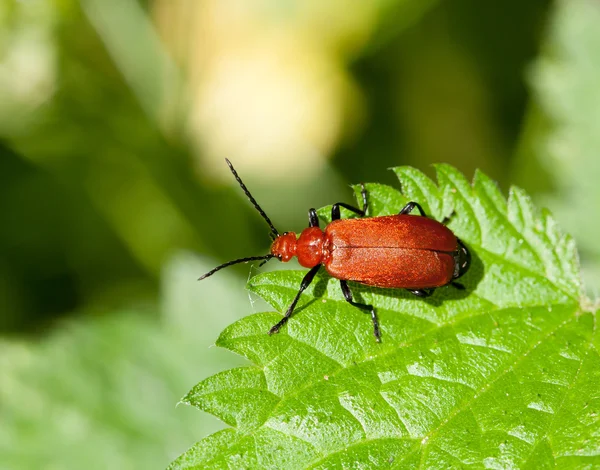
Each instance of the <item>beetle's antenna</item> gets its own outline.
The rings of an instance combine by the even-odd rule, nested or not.
[[[252,261],[263,260],[268,261],[275,256],[272,254],[267,254],[269,255],[252,257],[243,258],[231,261],[218,266],[213,269],[205,274],[198,278],[199,281],[204,279],[212,275],[218,271],[226,267],[236,264]]]
[[[279,236],[279,232],[275,228],[273,224],[269,218],[251,194],[243,182],[234,168],[231,162],[226,157],[226,161],[232,173],[244,192],[245,194],[256,209],[267,223],[271,229],[271,237],[274,239]]]

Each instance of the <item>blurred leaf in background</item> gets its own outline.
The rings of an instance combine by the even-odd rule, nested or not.
[[[550,2],[543,0],[523,2],[511,0],[500,3],[460,0],[453,2],[441,2],[401,34],[393,36],[386,42],[366,51],[350,65],[363,94],[368,116],[359,132],[337,150],[336,157],[341,169],[350,181],[375,181],[394,184],[392,173],[382,174],[379,169],[405,163],[426,170],[429,163],[450,162],[467,175],[479,168],[492,175],[504,188],[508,188],[510,169],[513,164],[513,150],[519,136],[528,96],[523,70],[538,53]],[[371,161],[379,162],[381,166],[365,164],[365,155]]]
[[[163,468],[180,452],[193,443],[198,432],[202,434],[219,429],[217,421],[207,416],[199,417],[186,407],[175,407],[184,391],[194,384],[197,376],[215,373],[225,366],[241,365],[241,361],[216,348],[207,349],[214,341],[215,333],[238,318],[234,314],[248,309],[248,298],[238,277],[225,273],[209,285],[194,282],[198,273],[208,270],[213,264],[182,254],[166,267],[163,285],[162,321],[158,322],[143,311],[116,311],[82,321],[69,322],[35,346],[18,341],[0,342],[0,421],[0,469],[72,468],[77,469],[137,468]]]
[[[535,100],[530,109],[520,148],[521,164],[515,167],[515,172],[524,185],[531,184],[540,194],[540,199],[552,209],[565,226],[577,239],[581,257],[584,277],[589,293],[598,296],[600,281],[600,248],[597,234],[600,229],[599,219],[595,216],[600,200],[600,59],[600,44],[600,4],[591,0],[564,0],[557,3],[557,10],[550,27],[549,41],[542,56],[536,62],[529,75],[535,92]]]

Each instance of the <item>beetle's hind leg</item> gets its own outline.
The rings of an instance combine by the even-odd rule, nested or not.
[[[412,210],[416,208],[419,212],[421,216],[425,217],[429,217],[425,212],[420,204],[416,202],[412,201],[407,203],[403,209],[399,213],[399,215],[404,215],[409,214]],[[450,221],[455,212],[453,211],[450,215],[445,217],[441,222],[443,225],[447,225]]]
[[[333,204],[331,216],[332,220],[337,220],[341,218],[340,207],[344,207],[344,208],[353,212],[363,217],[365,216],[368,208],[367,197],[366,189],[363,183],[361,183],[361,194],[363,202],[363,208],[359,209],[353,206],[341,202]]]
[[[418,297],[424,298],[427,297],[431,296],[434,292],[435,289],[416,289],[418,290],[407,289],[409,292]]]
[[[370,313],[372,319],[374,330],[374,335],[377,342],[381,342],[381,336],[380,332],[379,323],[373,306],[356,302],[353,301],[353,296],[351,291],[346,281],[340,279],[340,285],[344,296],[347,302],[354,306],[363,310],[368,310],[364,313]]]

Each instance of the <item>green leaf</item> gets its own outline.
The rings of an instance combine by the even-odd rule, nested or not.
[[[321,273],[301,298],[294,316],[278,335],[267,336],[268,329],[282,317],[279,313],[261,313],[248,316],[226,328],[216,344],[251,360],[254,366],[229,370],[200,382],[183,401],[215,415],[232,427],[203,439],[171,464],[172,469],[213,468],[453,468],[465,466],[499,468],[527,468],[600,466],[600,339],[595,331],[596,312],[586,311],[580,304],[581,291],[577,254],[572,238],[560,232],[549,213],[537,210],[523,190],[512,188],[506,201],[490,178],[478,172],[471,184],[450,165],[436,166],[438,185],[413,168],[396,168],[404,194],[383,185],[367,185],[370,216],[396,213],[407,200],[417,200],[438,219],[451,214],[449,226],[470,248],[473,258],[472,268],[461,280],[467,289],[462,292],[450,286],[438,289],[432,297],[421,300],[402,290],[373,289],[350,284],[356,296],[377,308],[382,330],[382,344],[375,343],[369,317],[345,302],[337,281]],[[296,293],[305,271],[278,271],[252,277],[248,287],[282,313]]]

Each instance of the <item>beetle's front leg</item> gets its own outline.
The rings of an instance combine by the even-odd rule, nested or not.
[[[293,313],[296,305],[301,295],[306,288],[310,285],[314,278],[320,268],[320,265],[316,265],[305,275],[301,283],[300,288],[294,299],[281,320],[269,330],[269,335],[275,334],[279,331],[281,327],[285,325]]]

